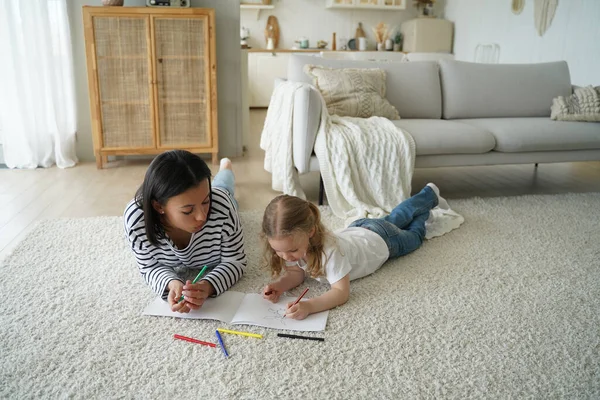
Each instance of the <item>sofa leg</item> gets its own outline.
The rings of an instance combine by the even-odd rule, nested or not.
[[[323,182],[322,177],[323,176],[319,175],[319,194],[318,205],[323,205],[324,193],[324,186]]]
[[[538,163],[535,163],[535,167],[537,168],[538,167]]]

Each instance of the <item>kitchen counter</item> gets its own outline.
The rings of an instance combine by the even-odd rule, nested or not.
[[[303,49],[277,49],[269,50],[262,48],[252,48],[248,49],[240,49],[245,50],[250,53],[297,53],[305,52],[312,53],[324,52],[347,53],[394,53],[390,51],[380,52],[374,49],[364,51],[354,50],[341,50],[319,49],[315,48]],[[403,52],[401,53],[407,54],[407,52]]]
[[[332,50],[324,49],[311,48],[307,49],[277,49],[269,50],[262,48],[252,48],[248,49],[241,49],[253,53],[280,53],[303,52],[310,52],[312,53],[324,51],[330,51]]]

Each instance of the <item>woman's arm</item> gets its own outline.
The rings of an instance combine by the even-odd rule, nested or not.
[[[184,283],[177,275],[173,268],[162,264],[157,261],[151,253],[148,246],[151,246],[145,235],[145,229],[143,223],[143,214],[141,210],[132,206],[127,208],[124,217],[124,221],[125,235],[130,245],[131,250],[135,257],[138,268],[145,281],[158,296],[167,302],[169,291],[169,283],[174,280]]]
[[[138,243],[138,241],[130,241],[131,248],[136,260],[138,268],[145,281],[152,289],[156,294],[166,301],[168,297],[169,290],[168,285],[172,280],[180,281],[183,285],[183,280],[178,276],[172,267],[166,266],[159,263],[150,253],[143,244]]]
[[[223,237],[221,245],[221,258],[219,264],[212,269],[201,281],[206,281],[212,285],[214,289],[214,295],[218,296],[227,290],[237,282],[243,274],[247,264],[247,260],[244,248],[244,237],[240,219],[238,214],[231,203],[228,219],[223,226]]]

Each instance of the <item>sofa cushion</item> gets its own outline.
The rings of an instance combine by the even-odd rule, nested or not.
[[[304,65],[309,64],[318,65],[331,68],[380,68],[386,72],[386,98],[398,111],[401,118],[423,118],[440,119],[442,114],[442,99],[438,64],[434,61],[427,61],[407,63],[399,62],[381,62],[331,59],[299,54],[292,54],[289,59],[287,76],[288,80],[313,84],[312,79],[303,72]]]
[[[554,121],[548,118],[489,118],[487,119],[475,119],[453,120],[455,122],[466,124],[489,131],[495,138],[496,144],[494,150],[501,152],[525,152],[544,151],[577,150],[600,149],[600,123],[588,122],[576,122]]]
[[[486,64],[472,63],[449,60],[440,60],[440,70],[443,100],[443,118],[448,119],[474,118],[513,117],[541,117],[550,116],[550,109],[554,98],[558,96],[569,96],[572,90],[568,66],[564,61],[547,63],[527,64]]]
[[[488,152],[494,148],[495,144],[494,136],[484,129],[481,129],[475,126],[452,121],[429,119],[404,119],[400,120],[392,121],[396,126],[406,131],[414,138],[416,147],[416,155],[465,154],[476,154]]]
[[[321,93],[325,101],[327,109],[330,115],[346,116],[362,118],[368,118],[375,116],[387,118],[392,120],[399,119],[398,111],[386,100],[386,73],[382,69],[374,68],[365,69],[351,68],[334,69],[312,65],[305,65],[305,72],[313,78],[313,84]]]

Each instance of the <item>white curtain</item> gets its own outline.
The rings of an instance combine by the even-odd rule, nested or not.
[[[74,166],[77,162],[75,148],[76,114],[74,94],[74,81],[71,42],[66,0],[0,0],[0,111],[1,139],[5,162],[9,168],[25,168],[48,167],[54,164],[62,168]]]

